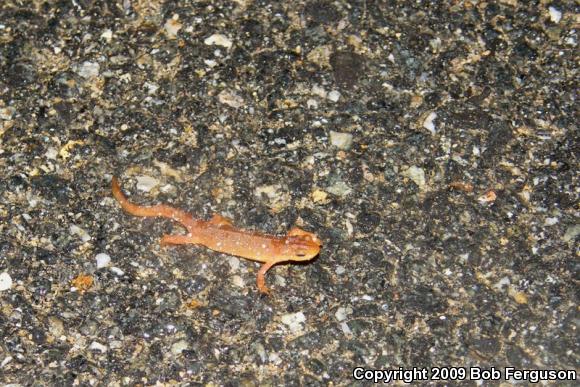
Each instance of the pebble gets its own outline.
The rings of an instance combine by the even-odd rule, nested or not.
[[[117,267],[111,267],[111,271],[118,276],[123,276],[125,274],[123,270]]]
[[[57,160],[58,155],[58,151],[57,149],[53,147],[49,147],[47,150],[46,154],[45,152],[45,157],[50,160]]]
[[[327,97],[330,101],[334,102],[336,102],[340,99],[341,93],[335,90],[334,90],[330,92],[329,92]]]
[[[330,144],[340,149],[346,150],[350,148],[352,145],[353,139],[353,135],[349,133],[345,133],[332,131],[330,133]]]
[[[313,201],[316,203],[322,203],[326,201],[328,197],[328,193],[325,192],[325,191],[318,189],[314,190],[311,195]]]
[[[555,8],[551,6],[547,9],[549,10],[550,20],[551,21],[555,23],[557,23],[561,20],[562,16],[562,12]]]
[[[318,102],[314,99],[311,98],[307,100],[306,104],[309,109],[317,109],[318,107]]]
[[[352,308],[348,307],[349,308],[339,307],[335,313],[335,317],[337,320],[337,321],[341,322],[345,320],[349,314],[352,314],[353,312]]]
[[[94,341],[90,344],[89,349],[92,350],[99,351],[103,353],[107,352],[108,349],[107,346],[95,341]]]
[[[232,47],[233,43],[232,40],[231,40],[224,35],[220,34],[213,34],[204,40],[204,44],[209,45],[216,45],[224,47],[228,49]]]
[[[568,227],[563,237],[562,238],[565,242],[569,242],[573,240],[579,235],[580,235],[580,224],[575,224]]]
[[[510,279],[506,276],[505,276],[500,279],[494,284],[493,283],[492,287],[497,290],[503,290],[501,289],[505,286],[508,286],[510,283]]]
[[[113,35],[113,34],[111,29],[107,29],[99,36],[103,39],[108,43],[110,43],[112,39]]]
[[[352,335],[352,332],[349,327],[347,323],[345,322],[340,323],[341,329],[346,336],[348,336]]]
[[[75,225],[70,225],[69,230],[70,234],[79,236],[82,242],[86,242],[90,240],[91,238],[89,234],[86,231],[79,227]]]
[[[240,266],[240,260],[236,257],[231,256],[229,257],[228,257],[227,261],[232,271],[236,271],[239,270]]]
[[[228,91],[224,90],[218,94],[218,100],[219,102],[234,108],[239,108],[243,106],[244,106],[244,99],[233,91]]]
[[[90,78],[97,77],[99,74],[100,69],[100,65],[96,62],[85,61],[77,67],[77,74],[84,78]]]
[[[245,287],[245,283],[242,277],[238,275],[234,275],[231,279],[234,286],[241,288]]]
[[[268,359],[266,351],[264,347],[261,343],[257,342],[253,342],[252,346],[254,350],[258,355],[263,364],[264,363],[268,360],[266,359]]]
[[[11,120],[14,115],[15,115],[16,111],[16,109],[12,107],[7,107],[3,108],[0,108],[0,119],[7,120]]]
[[[149,95],[153,95],[156,94],[156,93],[159,88],[159,86],[153,83],[149,82],[145,82],[144,85],[143,85]]]
[[[410,178],[422,191],[425,187],[426,183],[425,173],[423,169],[419,167],[415,166],[410,166],[408,169],[403,172],[403,176]]]
[[[48,317],[48,329],[51,335],[52,335],[57,338],[59,338],[65,334],[64,324],[63,324],[62,320],[55,316],[52,316]]]
[[[0,362],[0,369],[4,368],[4,366],[11,362],[14,359],[10,356],[6,356],[2,362]],[[18,387],[22,385],[20,384],[8,384],[4,386],[7,387],[13,387],[11,386]]]
[[[434,121],[437,117],[437,115],[435,112],[431,112],[425,119],[423,123],[423,127],[431,132],[431,134],[435,134],[436,130],[435,126]]]
[[[171,347],[171,351],[173,355],[178,355],[185,350],[188,349],[188,345],[187,341],[183,340],[180,340],[172,345]]]
[[[352,192],[352,190],[345,182],[341,181],[337,181],[332,185],[326,188],[326,191],[336,196],[341,197],[347,196],[348,194]]]
[[[175,16],[168,20],[166,22],[164,26],[167,36],[171,39],[173,39],[177,37],[178,31],[182,28],[182,24],[178,21],[176,17],[178,15],[175,15]]]
[[[155,187],[159,184],[158,180],[152,177],[143,175],[144,176],[137,176],[136,179],[137,181],[136,188],[141,191],[145,192],[149,192]]]
[[[301,330],[303,329],[303,325],[302,325],[306,320],[306,319],[305,315],[301,312],[296,312],[298,313],[294,313],[286,314],[281,316],[281,320],[283,324],[287,325],[292,332],[296,332]]]
[[[9,289],[12,287],[13,283],[11,276],[6,272],[4,272],[0,274],[0,291],[4,291]]]
[[[322,98],[326,98],[327,97],[327,93],[324,89],[324,88],[316,84],[312,86],[311,90],[311,94]]]
[[[97,269],[100,269],[109,266],[110,262],[111,262],[111,258],[108,254],[104,253],[100,253],[96,255],[96,261]]]

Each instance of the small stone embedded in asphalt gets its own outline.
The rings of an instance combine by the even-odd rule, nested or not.
[[[11,276],[6,272],[2,272],[4,273],[0,273],[0,291],[4,291],[10,289],[12,286],[13,282]]]
[[[282,323],[286,325],[293,332],[297,332],[303,330],[303,325],[306,321],[305,315],[301,312],[292,313],[283,315],[282,314],[281,319]]]
[[[111,262],[111,258],[108,254],[104,253],[100,253],[95,256],[97,269],[100,269],[109,266],[110,262]]]
[[[349,133],[345,133],[333,131],[330,131],[330,144],[340,149],[349,150],[352,145],[353,139],[353,135]]]

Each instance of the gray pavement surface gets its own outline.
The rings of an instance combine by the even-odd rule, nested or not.
[[[575,377],[579,367],[578,312],[579,277],[578,90],[578,4],[573,1],[250,1],[3,1],[0,9],[0,385],[364,385],[360,377],[423,379],[427,384],[498,385]],[[231,218],[237,227],[282,236],[295,224],[318,235],[325,243],[319,256],[309,263],[278,265],[265,276],[272,295],[259,295],[255,283],[259,264],[196,246],[158,246],[162,234],[183,232],[180,226],[166,219],[138,218],[124,213],[110,194],[111,177],[118,175],[129,198],[139,204],[169,203],[207,220],[215,213]],[[575,381],[551,380],[558,385],[577,385]]]

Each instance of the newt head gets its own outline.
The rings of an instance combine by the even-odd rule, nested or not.
[[[306,261],[310,260],[319,254],[322,243],[318,237],[314,234],[300,229],[294,226],[288,233],[284,240],[283,246],[281,246],[280,256],[289,261]]]

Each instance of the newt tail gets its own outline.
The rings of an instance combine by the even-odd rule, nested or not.
[[[199,221],[195,220],[191,215],[179,209],[167,205],[141,206],[131,203],[125,196],[121,190],[119,182],[117,178],[113,176],[112,181],[112,192],[114,197],[125,211],[132,215],[143,217],[163,217],[171,219],[181,224],[188,229],[196,226]]]

